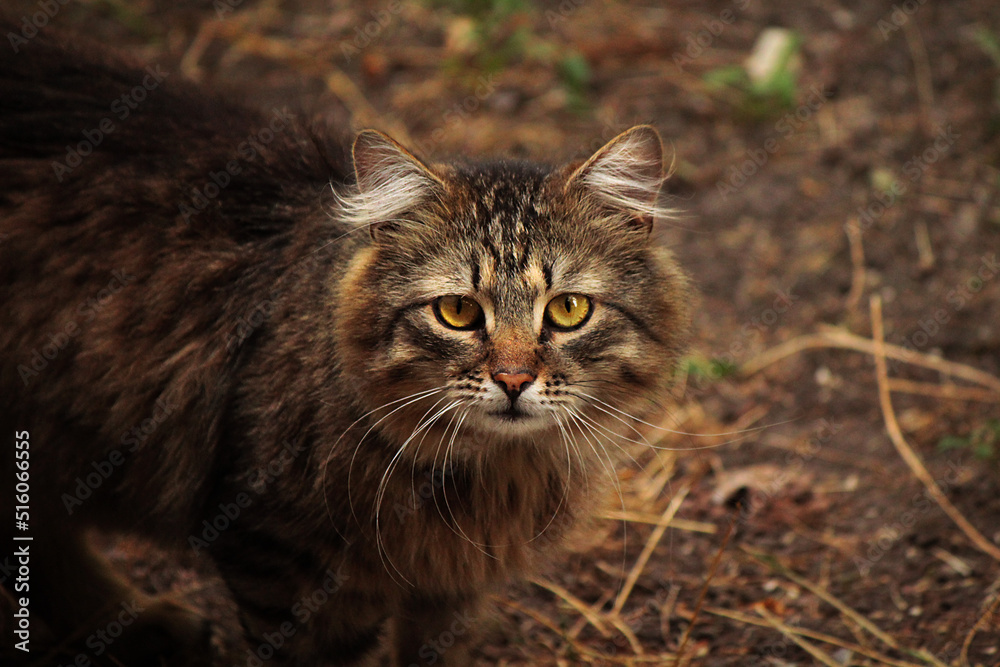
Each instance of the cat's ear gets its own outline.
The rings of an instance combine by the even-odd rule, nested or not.
[[[352,153],[358,193],[349,197],[345,204],[344,216],[355,224],[368,226],[374,238],[380,229],[391,228],[399,215],[420,205],[439,191],[443,183],[425,164],[392,138],[376,130],[364,130],[358,134],[353,144]]]
[[[653,219],[667,212],[659,205],[659,193],[664,180],[663,150],[660,136],[653,127],[641,124],[620,134],[605,145],[570,175],[566,185],[567,189],[579,187],[597,198],[604,204],[633,215],[635,220],[648,229],[652,226]]]

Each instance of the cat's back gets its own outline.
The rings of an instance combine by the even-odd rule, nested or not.
[[[222,427],[217,418],[241,359],[250,349],[238,328],[264,304],[271,308],[284,297],[300,257],[343,233],[332,215],[332,188],[348,180],[348,156],[336,133],[309,125],[290,109],[252,110],[187,82],[171,68],[156,64],[138,66],[101,48],[54,32],[0,51],[0,387],[3,420],[29,420],[43,442],[57,444],[83,464],[101,458],[108,447],[131,447],[128,433],[165,410],[205,447],[194,455],[167,426],[142,437],[130,461],[141,477],[169,488],[173,477],[183,491],[208,474],[212,443]],[[157,450],[176,448],[176,470],[162,470]],[[332,244],[324,253],[333,265],[349,250],[345,244]],[[0,34],[18,31],[0,16]],[[55,433],[74,433],[75,444]]]
[[[161,64],[139,65],[98,46],[58,32],[40,35],[15,49],[0,50],[0,204],[8,217],[17,206],[36,218],[39,198],[60,202],[44,215],[61,222],[113,200],[124,213],[131,206],[144,206],[146,218],[173,225],[181,223],[209,230],[220,228],[231,230],[238,223],[245,229],[263,233],[286,221],[279,210],[258,211],[254,208],[274,206],[276,196],[290,203],[305,202],[317,189],[349,179],[350,170],[342,136],[331,137],[329,128],[311,128],[289,108],[252,109],[185,81],[178,72]],[[0,16],[0,26],[5,34],[15,29]],[[83,191],[88,191],[87,201],[74,205]],[[125,222],[125,215],[106,220]]]

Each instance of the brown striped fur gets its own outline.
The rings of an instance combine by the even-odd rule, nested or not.
[[[143,81],[147,71],[100,51],[41,35],[16,54],[0,48],[0,434],[30,431],[36,567],[33,611],[58,633],[77,631],[90,610],[135,596],[148,608],[135,627],[165,630],[178,647],[178,664],[195,664],[205,627],[179,601],[150,599],[125,587],[87,547],[87,530],[129,531],[212,558],[239,606],[250,650],[256,652],[285,624],[292,629],[268,665],[354,664],[368,658],[390,619],[395,664],[463,664],[459,648],[436,654],[428,642],[476,608],[482,594],[530,571],[586,507],[616,440],[635,423],[620,416],[654,409],[687,335],[687,283],[668,252],[651,241],[650,226],[662,212],[657,195],[663,176],[659,136],[649,127],[633,128],[582,164],[559,168],[507,161],[426,165],[383,134],[364,132],[354,142],[353,162],[338,132],[312,127],[281,111],[284,125],[248,159],[239,148],[277,117],[215,98],[170,74],[68,174],[52,167],[110,114],[110,103]],[[434,300],[449,293],[472,297],[484,309],[483,325],[471,331],[450,330],[434,315]],[[544,314],[547,302],[566,293],[587,294],[594,306],[587,323],[574,331],[553,330]],[[124,663],[164,649],[135,632],[112,649]],[[241,169],[197,212],[183,209],[234,159]],[[498,376],[529,373],[531,385],[510,401]],[[111,461],[111,472],[81,500],[77,483]],[[235,506],[240,513],[215,534],[204,527]],[[307,614],[300,602],[322,589],[328,599]]]

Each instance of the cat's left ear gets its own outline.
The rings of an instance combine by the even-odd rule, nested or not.
[[[642,125],[627,130],[610,141],[570,175],[565,188],[580,187],[611,207],[633,215],[635,220],[648,230],[652,227],[653,219],[666,212],[658,204],[660,190],[664,180],[663,150],[660,136],[652,126]]]
[[[358,134],[353,145],[352,152],[358,192],[345,202],[345,218],[358,224],[368,226],[374,238],[380,230],[393,228],[395,220],[402,214],[419,206],[438,193],[443,184],[428,166],[392,138],[376,130],[364,130]]]

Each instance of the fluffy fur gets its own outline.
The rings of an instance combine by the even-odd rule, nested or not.
[[[668,252],[649,240],[663,168],[659,136],[649,127],[633,128],[581,164],[559,168],[509,161],[427,165],[379,132],[361,132],[350,157],[336,134],[289,120],[276,131],[273,115],[233,106],[168,75],[66,174],[53,167],[112,114],[110,104],[143,82],[145,71],[104,54],[40,35],[17,54],[0,49],[0,431],[30,431],[34,544],[33,613],[66,635],[97,610],[137,596],[149,609],[113,650],[126,665],[162,648],[144,637],[165,629],[185,665],[203,657],[204,626],[177,600],[152,600],[125,587],[87,547],[88,529],[134,531],[174,548],[192,548],[214,561],[239,608],[250,651],[283,626],[293,630],[269,665],[355,664],[371,654],[388,621],[395,664],[428,664],[425,643],[455,622],[453,614],[475,610],[482,594],[529,570],[587,506],[587,478],[598,477],[616,440],[662,394],[687,333],[686,281]],[[473,298],[483,310],[481,327],[451,330],[435,314],[436,299],[447,294]],[[586,295],[593,307],[585,324],[574,330],[558,330],[545,317],[546,304],[564,294]],[[297,604],[322,588],[330,599],[306,615]],[[498,378],[504,374],[532,377],[513,395]],[[111,471],[88,493],[78,485],[97,469]],[[433,657],[437,664],[464,664],[458,648]]]

